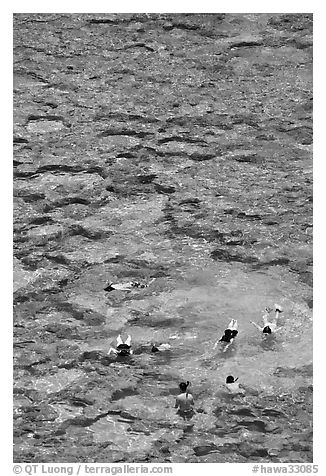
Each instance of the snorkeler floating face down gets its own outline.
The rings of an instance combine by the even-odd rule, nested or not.
[[[142,283],[138,281],[133,281],[117,283],[111,283],[110,281],[104,289],[104,291],[109,292],[116,290],[119,291],[130,291],[134,289],[140,289],[147,288],[155,279],[156,278],[152,278],[148,283]]]
[[[237,320],[233,319],[232,319],[229,324],[227,328],[226,330],[225,328],[224,335],[217,341],[216,341],[213,348],[215,349],[217,346],[219,342],[225,343],[228,344],[224,347],[223,352],[225,352],[232,343],[235,337],[237,336],[238,332],[238,324]]]
[[[112,352],[113,353],[118,356],[128,356],[133,354],[133,352],[131,348],[131,337],[129,334],[125,342],[123,342],[121,337],[119,333],[117,339],[117,344],[115,349],[111,347],[109,351],[108,350],[108,354],[109,356]]]

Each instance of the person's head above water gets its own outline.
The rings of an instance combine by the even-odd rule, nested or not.
[[[227,375],[226,382],[227,384],[234,383],[238,380],[238,378],[234,379],[234,377],[230,375],[228,377]]]
[[[263,330],[263,333],[267,334],[271,334],[272,332],[270,327],[269,326],[265,326]]]
[[[181,382],[179,385],[180,391],[182,392],[186,392],[187,388],[190,384],[190,383],[188,380],[185,384],[185,382]]]

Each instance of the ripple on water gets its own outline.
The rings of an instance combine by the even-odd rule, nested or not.
[[[84,377],[84,373],[77,369],[72,369],[68,370],[64,369],[58,369],[56,373],[52,375],[45,377],[35,378],[33,383],[33,387],[40,392],[53,393],[57,392],[67,387],[72,383],[75,382]]]

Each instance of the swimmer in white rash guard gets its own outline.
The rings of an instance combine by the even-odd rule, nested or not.
[[[274,319],[270,318],[270,314],[272,310],[271,308],[267,308],[265,309],[265,313],[262,318],[263,322],[263,327],[259,326],[259,325],[252,321],[250,321],[253,325],[265,335],[270,334],[277,332],[280,328],[277,327],[277,324],[280,313],[284,311],[283,310],[282,307],[277,304],[275,304],[275,315]]]
[[[224,335],[216,342],[215,343],[213,349],[215,349],[220,342],[226,343],[225,348],[224,346],[223,352],[225,352],[232,343],[234,339],[238,333],[238,325],[237,320],[233,319],[232,319],[229,324],[227,328],[224,332]]]
[[[109,351],[108,350],[108,354],[109,356],[112,352],[118,356],[129,356],[133,354],[133,350],[131,348],[131,337],[129,334],[125,342],[123,342],[120,335],[117,338],[117,345],[115,349],[111,347]]]
[[[191,394],[187,391],[187,387],[188,387],[190,383],[188,380],[187,383],[182,382],[179,384],[179,388],[181,392],[176,398],[175,407],[175,408],[179,408],[177,413],[184,418],[184,419],[189,418],[194,414],[194,410],[193,408],[194,404],[194,400],[192,394]]]
[[[234,377],[230,375],[226,377],[226,383],[225,385],[229,392],[234,394],[239,393],[243,393],[243,390],[240,388],[239,383],[237,383],[238,378],[234,379]]]

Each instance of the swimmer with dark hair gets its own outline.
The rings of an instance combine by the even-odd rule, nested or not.
[[[188,380],[186,383],[182,381],[179,385],[179,388],[181,393],[176,397],[175,408],[178,408],[178,412],[182,417],[191,416],[194,412],[193,408],[194,404],[194,400],[192,394],[189,393],[187,389],[190,384]]]
[[[111,347],[109,351],[108,350],[108,354],[109,356],[112,352],[118,356],[129,356],[133,354],[133,350],[131,348],[131,337],[129,334],[125,342],[123,342],[120,335],[117,338],[117,345],[115,349]]]
[[[158,352],[163,352],[171,349],[171,345],[167,343],[162,343],[158,345],[154,344],[152,344],[151,352],[155,353]]]
[[[233,376],[227,376],[226,381],[227,384],[231,384],[235,383],[238,379],[238,376],[235,380]]]
[[[265,335],[271,334],[277,332],[280,328],[277,327],[277,324],[280,313],[284,311],[283,310],[282,307],[277,304],[275,304],[275,315],[274,319],[270,318],[270,314],[272,310],[272,309],[267,307],[265,310],[265,313],[262,318],[263,322],[263,327],[259,326],[259,325],[252,321],[250,321],[253,325]]]
[[[226,383],[225,385],[229,392],[232,393],[243,393],[243,391],[240,387],[238,382],[237,384],[238,376],[235,380],[234,377],[232,375],[228,375],[226,379]]]
[[[215,349],[220,342],[226,343],[225,348],[224,346],[223,352],[225,352],[232,343],[235,337],[237,336],[238,332],[238,325],[237,320],[233,319],[232,319],[229,324],[227,328],[224,332],[224,335],[216,342],[215,343],[213,348]]]

